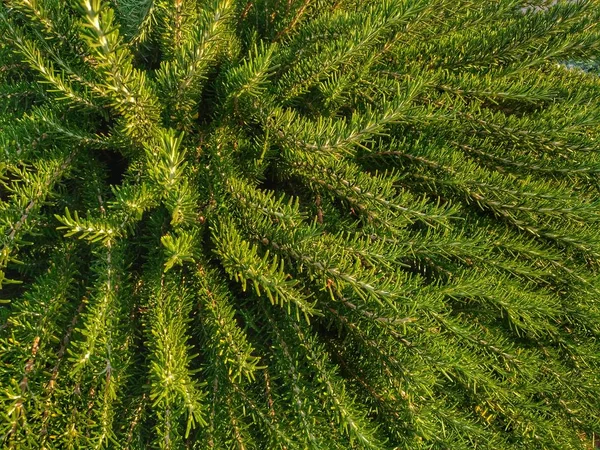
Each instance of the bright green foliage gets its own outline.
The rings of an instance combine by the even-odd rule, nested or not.
[[[0,447],[10,449],[149,449],[590,449],[600,432],[600,82],[600,1],[588,0],[2,0],[0,16]]]

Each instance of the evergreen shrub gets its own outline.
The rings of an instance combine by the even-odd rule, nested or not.
[[[578,449],[590,449],[600,429],[600,77],[565,66],[564,61],[593,61],[600,53],[600,1],[524,0],[3,0],[0,5],[0,270],[0,447],[10,449]]]

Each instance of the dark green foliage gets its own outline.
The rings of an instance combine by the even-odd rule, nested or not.
[[[0,9],[0,286],[0,447],[11,449],[212,449],[589,449],[600,428],[600,77],[593,71],[600,51],[600,4],[598,0],[564,1],[493,0],[3,0]],[[566,65],[564,61],[584,61],[585,66]]]

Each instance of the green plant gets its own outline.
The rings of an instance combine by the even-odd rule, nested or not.
[[[600,5],[598,1],[336,0],[3,0],[0,10],[0,223],[2,227],[0,337],[0,440],[3,448],[86,449],[97,448],[378,449],[586,449],[600,429],[600,234],[599,183],[600,78],[590,73],[566,69],[562,61],[592,59],[600,53]]]

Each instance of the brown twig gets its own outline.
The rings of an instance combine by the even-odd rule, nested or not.
[[[281,38],[292,30],[300,19],[303,14],[308,7],[312,0],[305,0],[303,4],[298,11],[288,26],[286,27],[277,34],[274,40],[276,42],[280,41]]]

